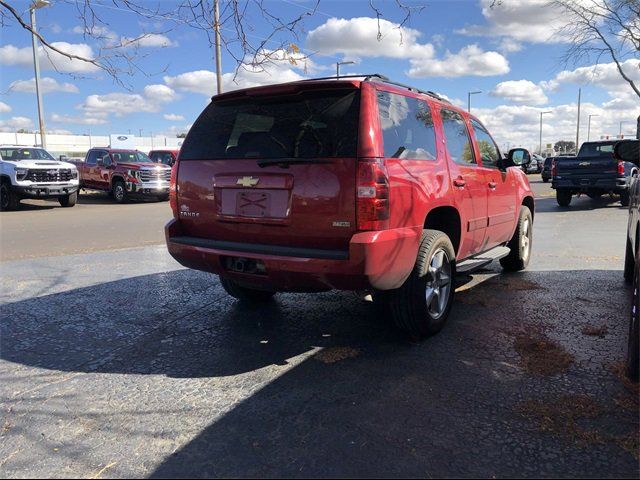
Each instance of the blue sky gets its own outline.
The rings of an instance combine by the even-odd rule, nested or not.
[[[620,120],[626,121],[623,130],[631,133],[640,110],[640,101],[607,62],[596,69],[588,62],[566,67],[559,61],[567,46],[552,32],[563,22],[556,13],[543,6],[544,0],[503,0],[503,4],[489,9],[490,0],[425,1],[426,8],[414,15],[402,31],[402,43],[397,24],[404,16],[393,1],[375,1],[382,14],[382,41],[376,41],[377,23],[367,1],[321,1],[315,14],[304,21],[304,32],[296,43],[309,58],[292,65],[286,60],[257,73],[242,71],[237,79],[239,86],[230,82],[235,62],[223,49],[225,88],[292,80],[305,76],[333,75],[336,61],[353,60],[358,64],[342,66],[342,73],[381,73],[399,81],[444,94],[454,102],[466,106],[467,91],[483,90],[472,98],[472,110],[486,123],[500,144],[537,144],[539,111],[552,111],[545,116],[545,140],[574,139],[577,91],[582,86],[583,116],[593,114],[592,135],[617,134]],[[49,41],[56,42],[66,51],[95,56],[101,47],[117,44],[145,33],[151,35],[124,50],[137,56],[138,73],[120,76],[127,89],[104,72],[80,62],[44,58],[42,75],[50,91],[44,95],[45,115],[49,131],[104,134],[120,132],[170,134],[186,131],[215,90],[213,53],[204,33],[162,18],[147,18],[115,8],[106,0],[92,3],[101,20],[99,42],[83,35],[78,12],[73,4],[52,0],[52,6],[37,11],[39,28]],[[37,128],[37,111],[32,82],[31,35],[15,25],[3,27],[0,42],[0,129]],[[309,10],[315,2],[296,0],[267,0],[267,7],[287,19]],[[245,25],[253,40],[268,36],[269,26],[253,8]],[[637,60],[629,59],[625,67],[640,81]],[[28,2],[10,1],[21,13],[28,8]],[[160,9],[171,10],[172,2],[161,1]],[[145,1],[144,5],[150,9],[159,2]],[[265,46],[276,49],[278,41]],[[283,35],[276,40],[293,40]],[[227,36],[232,26],[225,25]]]

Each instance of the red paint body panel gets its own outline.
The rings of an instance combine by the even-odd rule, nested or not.
[[[334,288],[348,290],[372,288],[384,290],[400,287],[414,267],[422,231],[429,213],[440,206],[455,210],[460,219],[460,240],[456,257],[461,260],[508,242],[515,230],[518,211],[526,197],[533,197],[528,181],[520,168],[511,168],[504,172],[494,168],[455,164],[449,156],[439,112],[442,107],[456,111],[468,122],[471,117],[456,107],[440,102],[429,96],[381,82],[344,80],[340,81],[313,81],[230,92],[218,98],[231,98],[279,94],[286,95],[308,89],[336,87],[341,84],[360,89],[360,109],[357,158],[321,158],[322,163],[259,167],[255,159],[246,158],[215,160],[180,160],[177,175],[177,204],[174,219],[165,227],[169,253],[185,266],[227,276],[244,285],[283,291],[316,291]],[[378,89],[420,99],[431,107],[436,135],[437,159],[428,161],[392,158],[385,159],[377,99]],[[386,230],[358,231],[356,182],[358,159],[378,160],[384,162],[389,188],[389,216]],[[346,259],[334,260],[253,253],[188,245],[174,241],[174,237],[181,237],[298,249],[320,249],[344,252]],[[224,257],[238,257],[258,260],[264,263],[266,274],[244,274],[228,270],[224,264]],[[481,158],[470,128],[476,158]]]

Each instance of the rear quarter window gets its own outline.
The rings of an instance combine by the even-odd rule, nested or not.
[[[270,158],[357,157],[360,91],[356,89],[342,89],[318,90],[314,89],[291,95],[245,97],[233,100],[213,101],[197,119],[183,143],[180,154],[180,160],[214,159]]]
[[[385,158],[437,160],[436,142],[433,117],[428,103],[418,99],[384,91],[377,91],[377,98],[383,141]]]

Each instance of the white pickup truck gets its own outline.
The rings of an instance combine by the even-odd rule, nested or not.
[[[77,168],[72,163],[57,161],[43,148],[14,145],[0,145],[0,210],[15,210],[19,208],[21,199],[26,198],[46,199],[44,198],[57,198],[63,207],[73,207],[76,203],[79,183]]]

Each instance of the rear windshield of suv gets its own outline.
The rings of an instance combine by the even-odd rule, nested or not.
[[[245,97],[240,99],[213,101],[198,118],[186,138],[181,149],[180,160],[211,159],[347,157],[356,157],[357,151],[359,108],[359,90],[349,89],[311,90],[292,95],[283,95],[264,97]]]

